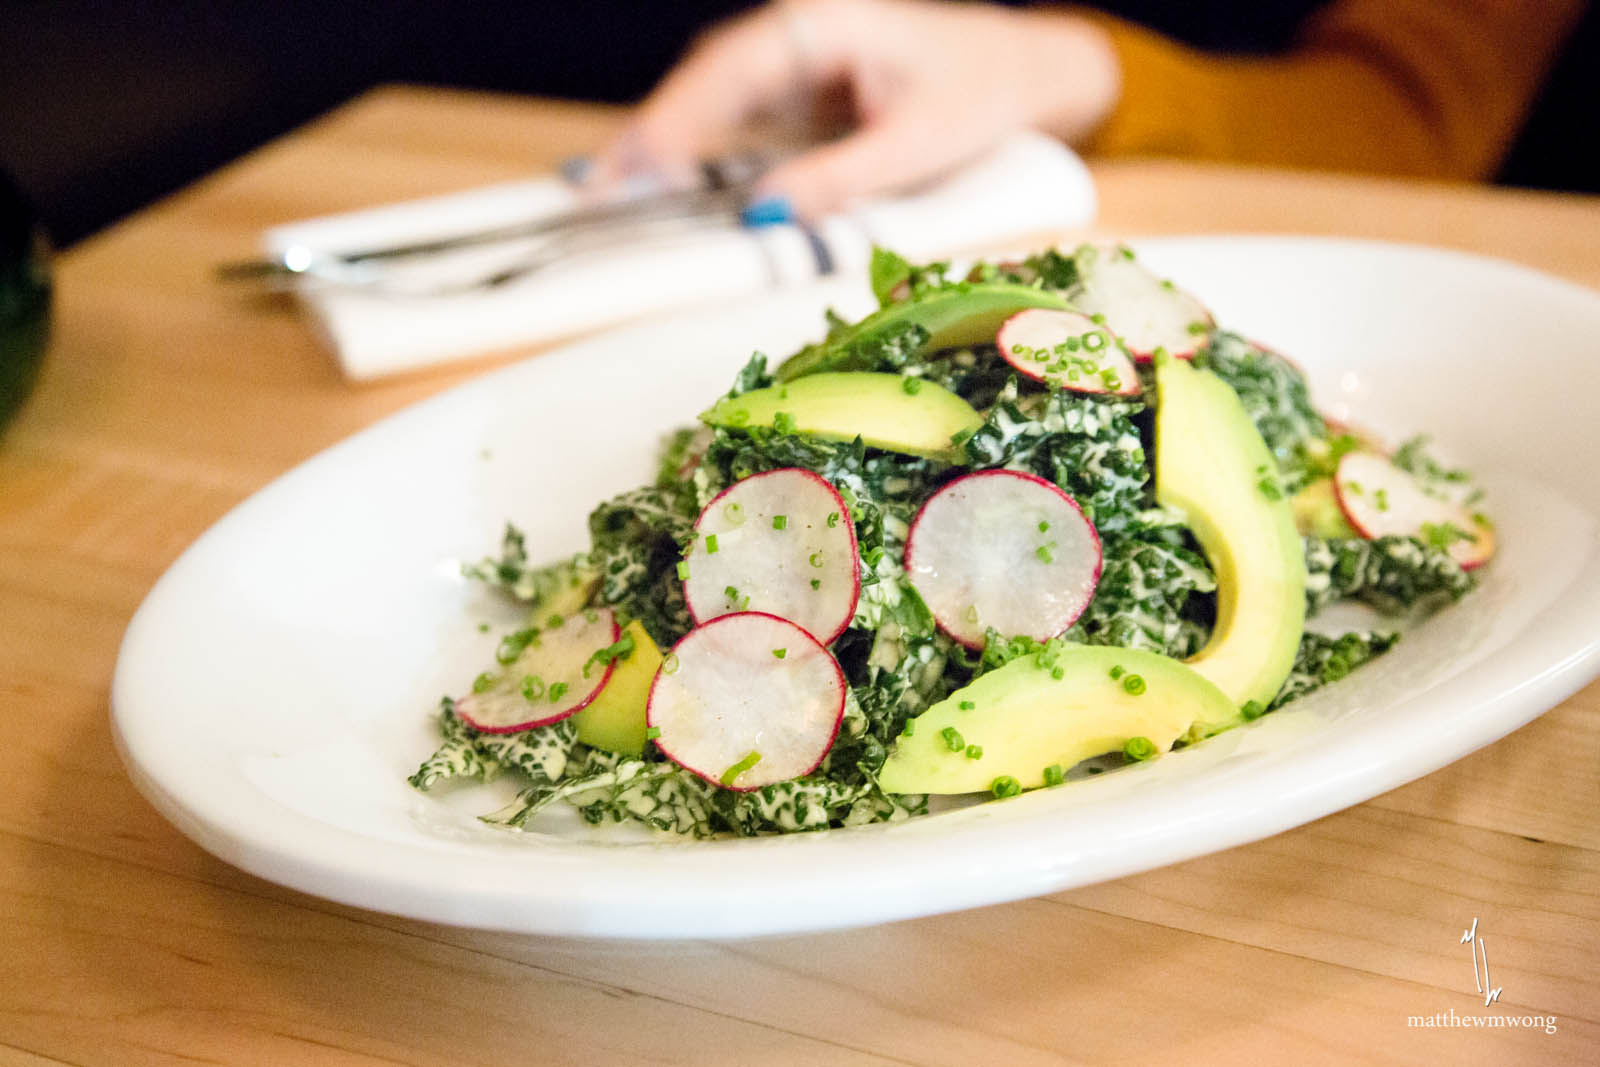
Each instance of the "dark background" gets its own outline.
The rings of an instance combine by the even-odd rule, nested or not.
[[[751,5],[739,0],[605,0],[433,3],[422,0],[278,0],[151,0],[138,4],[85,0],[0,0],[0,161],[35,201],[58,243],[68,244],[380,81],[405,81],[608,101],[637,100],[671,65],[701,27]],[[1591,145],[1600,90],[1597,18],[1591,7],[1500,177],[1513,184],[1600,192],[1600,168]],[[1104,5],[1198,46],[1247,51],[1282,48],[1314,0],[1116,0]]]

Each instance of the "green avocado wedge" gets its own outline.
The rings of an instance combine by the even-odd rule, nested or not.
[[[780,365],[776,372],[778,382],[789,382],[817,372],[861,369],[861,355],[879,340],[916,326],[927,333],[919,351],[929,351],[993,341],[1001,324],[1014,313],[1029,308],[1073,309],[1071,304],[1057,294],[1029,286],[1010,283],[958,283],[925,294],[917,298],[888,305],[818,345],[809,346]]]
[[[1276,482],[1276,462],[1234,391],[1216,375],[1182,360],[1162,359],[1156,365],[1156,496],[1160,503],[1180,510],[1217,574],[1217,618],[1209,643],[1187,663],[1217,686],[1237,708],[1251,702],[1264,709],[1274,699],[1292,668],[1304,626],[1306,579],[1303,548],[1291,505]],[[1244,716],[1238,714],[1224,722],[1213,723],[1202,737],[1237,724]]]
[[[1234,703],[1200,673],[1171,658],[1147,651],[1067,644],[1017,659],[980,677],[911,721],[879,773],[879,784],[886,792],[948,794],[989,791],[997,778],[1012,777],[1023,789],[1045,785],[1047,766],[1066,770],[1086,759],[1123,749],[1132,738],[1147,738],[1157,752],[1166,752],[1196,724],[1225,720],[1235,714]]]
[[[854,372],[819,373],[788,383],[724,398],[699,417],[709,425],[729,428],[772,427],[781,413],[792,419],[793,430],[834,441],[852,441],[858,436],[869,446],[927,458],[950,459],[953,451],[952,438],[961,431],[969,434],[984,425],[981,415],[961,398],[934,383],[893,374]]]

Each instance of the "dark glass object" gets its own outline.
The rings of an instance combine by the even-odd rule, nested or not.
[[[48,242],[34,212],[7,173],[0,170],[0,431],[7,425],[20,408],[37,379],[50,329],[51,285]]]

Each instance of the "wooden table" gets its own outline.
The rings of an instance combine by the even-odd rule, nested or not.
[[[287,891],[223,865],[186,840],[133,791],[108,738],[107,688],[124,625],[157,576],[207,525],[275,475],[378,417],[463,379],[470,369],[363,387],[346,385],[289,310],[220,292],[206,277],[213,261],[247,252],[266,223],[519,176],[601,141],[616,115],[598,108],[394,88],[374,93],[75,248],[60,261],[58,333],[39,393],[0,446],[0,1010],[0,1061],[21,1063],[312,1062],[1034,1063],[1078,1060],[1152,1062],[1597,1062],[1600,1046],[1600,686],[1593,686],[1505,740],[1423,780],[1273,839],[1131,878],[1021,903],[843,933],[733,943],[595,944],[471,932],[367,913]],[[1600,288],[1600,203],[1594,199],[1153,162],[1098,165],[1105,230],[1117,232],[1287,231],[1368,235],[1465,248],[1514,259]],[[1559,1032],[1408,1028],[1408,1015],[1484,1014],[1459,936],[1476,915],[1503,998],[1487,1013],[1556,1015]]]

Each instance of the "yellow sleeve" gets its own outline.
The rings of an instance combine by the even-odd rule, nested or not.
[[[1120,61],[1123,91],[1112,115],[1084,146],[1087,152],[1108,155],[1165,155],[1433,177],[1478,178],[1491,177],[1516,134],[1547,71],[1584,8],[1584,0],[1335,0],[1309,20],[1290,53],[1272,57],[1220,56],[1188,48],[1134,24],[1099,13],[1087,12],[1109,35]]]

